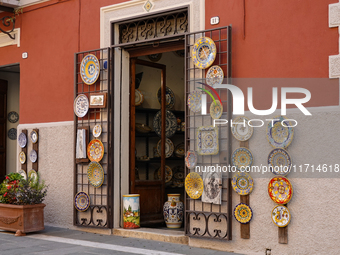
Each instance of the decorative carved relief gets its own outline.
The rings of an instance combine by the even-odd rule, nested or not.
[[[16,222],[20,219],[21,216],[17,216],[19,217],[0,217],[0,221],[4,223],[4,224],[8,224],[8,225],[12,224]],[[19,226],[21,226],[21,219],[19,222]]]

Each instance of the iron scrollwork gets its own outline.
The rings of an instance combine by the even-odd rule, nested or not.
[[[15,25],[15,18],[9,17],[10,16],[5,16],[1,18],[2,24],[3,26],[7,28],[10,27],[10,30],[7,30],[7,31],[1,28],[1,25],[0,27],[0,31],[4,33],[5,34],[7,34],[10,38],[14,40],[15,38],[16,37],[10,34],[10,33],[14,31]]]
[[[77,221],[76,225],[81,226],[92,227],[107,228],[107,214],[108,214],[107,210],[107,206],[95,205],[89,207],[90,214],[86,217],[85,218],[85,214],[81,212],[77,212],[78,214]],[[79,219],[80,217],[80,221],[79,223]]]

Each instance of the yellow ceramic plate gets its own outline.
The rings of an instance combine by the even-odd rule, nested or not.
[[[87,173],[88,179],[90,184],[96,188],[100,187],[103,183],[104,179],[104,171],[101,165],[97,162],[91,162],[88,167]]]
[[[237,205],[234,210],[234,216],[237,221],[243,224],[247,223],[251,221],[253,215],[252,210],[247,204],[241,203]]]
[[[19,160],[21,164],[24,164],[26,161],[26,156],[24,152],[22,150],[19,154]]]
[[[194,172],[190,173],[189,173],[185,179],[185,189],[189,197],[193,199],[197,199],[200,198],[203,192],[203,181],[201,177],[198,173]]]
[[[83,59],[81,63],[80,70],[80,74],[82,79],[85,84],[90,85],[94,84],[97,80],[99,76],[100,70],[100,65],[98,60],[96,56],[92,54],[87,54]]]
[[[205,69],[211,66],[213,63],[215,59],[216,55],[216,46],[214,42],[211,38],[207,37],[202,37],[197,40],[193,46],[192,52],[191,53],[193,62],[196,66],[197,67],[201,69]]]
[[[93,139],[88,145],[87,151],[88,157],[91,161],[95,161],[98,162],[103,158],[104,154],[104,147],[101,141],[97,139]]]

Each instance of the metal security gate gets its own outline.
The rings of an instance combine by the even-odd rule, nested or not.
[[[195,237],[228,240],[232,240],[232,228],[231,224],[232,216],[232,200],[231,183],[229,173],[222,173],[222,185],[219,190],[222,193],[221,204],[204,203],[199,199],[191,199],[186,193],[185,206],[185,234],[190,237]],[[186,103],[190,93],[198,88],[202,88],[204,86],[198,82],[206,83],[206,71],[209,69],[199,69],[194,65],[191,53],[197,39],[204,37],[212,38],[216,46],[217,52],[215,60],[211,66],[216,65],[220,66],[224,72],[224,79],[223,83],[230,83],[231,73],[231,26],[185,34],[185,41],[186,71],[185,75],[186,83]],[[198,155],[197,166],[204,167],[219,164],[228,166],[230,164],[231,146],[231,132],[230,125],[218,125],[219,137],[219,153],[216,155]],[[186,146],[186,151],[191,150],[197,151],[197,128],[201,126],[213,126],[213,120],[209,114],[205,115],[204,114],[191,112],[187,104],[186,109],[186,132],[185,136]],[[229,124],[232,117],[232,103],[231,94],[225,90],[216,89],[220,96],[223,104],[223,114],[221,119],[227,119]],[[186,175],[196,170],[186,168]],[[207,109],[208,109],[213,100],[208,98]],[[202,172],[199,173],[203,179]]]

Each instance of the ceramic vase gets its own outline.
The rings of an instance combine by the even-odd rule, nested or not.
[[[164,205],[163,209],[164,219],[166,224],[168,228],[180,228],[182,224],[184,211],[183,202],[180,201],[180,194],[168,194],[168,200]]]
[[[130,194],[128,195],[123,195],[123,213],[124,227],[125,229],[129,229],[140,228],[140,195],[138,194]]]

